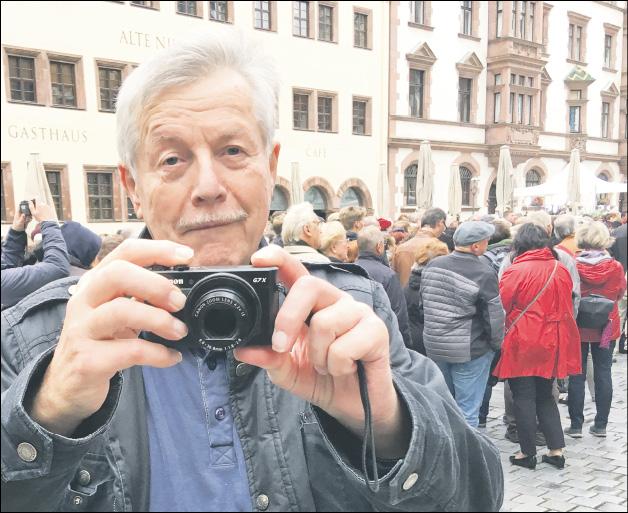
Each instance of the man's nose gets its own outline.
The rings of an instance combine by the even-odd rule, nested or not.
[[[200,206],[204,204],[214,204],[225,200],[227,196],[227,190],[223,184],[221,178],[217,172],[216,166],[211,157],[208,157],[197,160],[196,181],[192,194],[192,203],[196,206]]]

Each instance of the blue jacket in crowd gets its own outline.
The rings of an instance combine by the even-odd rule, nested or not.
[[[55,280],[69,276],[70,267],[66,243],[61,233],[60,227],[56,221],[47,221],[42,223],[41,230],[43,241],[43,261],[33,265],[23,266],[24,257],[27,244],[27,236],[25,232],[10,229],[2,248],[1,259],[1,272],[2,308],[12,306],[28,295]]]

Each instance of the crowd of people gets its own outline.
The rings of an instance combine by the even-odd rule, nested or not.
[[[303,261],[358,265],[385,288],[406,346],[433,360],[439,367],[451,393],[471,426],[485,428],[494,384],[504,380],[506,438],[522,448],[511,459],[512,464],[533,469],[536,465],[536,445],[549,447],[542,461],[563,469],[564,435],[580,439],[584,421],[585,382],[589,379],[591,395],[596,405],[596,417],[588,433],[599,438],[605,436],[613,393],[611,370],[617,342],[619,353],[626,354],[626,215],[576,216],[566,213],[553,217],[541,209],[524,216],[508,211],[503,217],[479,214],[461,223],[436,207],[420,215],[401,216],[394,221],[367,216],[366,208],[347,206],[325,220],[318,216],[309,203],[301,203],[284,212],[274,212],[266,231],[266,241],[281,246]],[[562,430],[557,401],[568,404],[571,424]],[[586,315],[603,318],[592,325]],[[579,314],[581,303],[588,310]]]

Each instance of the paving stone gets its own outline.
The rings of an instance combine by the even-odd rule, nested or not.
[[[606,503],[596,508],[596,511],[605,512],[624,512],[625,508],[623,509],[619,507],[615,504],[610,503]]]
[[[569,512],[575,507],[574,504],[567,502],[555,500],[550,500],[540,504],[540,506],[546,508],[551,511]]]

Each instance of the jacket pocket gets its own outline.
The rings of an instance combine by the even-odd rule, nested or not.
[[[87,453],[77,469],[74,478],[68,486],[62,507],[66,511],[121,511],[124,507],[116,500],[114,489],[115,472],[110,466],[105,454]]]

